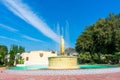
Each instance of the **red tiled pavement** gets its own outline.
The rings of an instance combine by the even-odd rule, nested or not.
[[[88,74],[74,75],[27,75],[21,74],[23,75],[19,74],[15,74],[5,73],[1,70],[0,71],[0,80],[120,80],[120,72],[116,73],[112,73],[100,74]]]
[[[22,75],[18,74],[20,75],[16,74],[10,74],[0,73],[0,80],[120,80],[120,73],[114,73],[100,74],[92,74],[90,75],[91,74],[79,75],[23,75],[25,74]]]

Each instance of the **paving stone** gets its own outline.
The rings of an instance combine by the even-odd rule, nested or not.
[[[120,72],[119,70],[120,68],[115,69],[92,69],[91,72],[88,68],[88,70],[57,70],[59,71],[53,70],[47,70],[45,73],[45,70],[41,71],[43,70],[39,71],[14,71],[6,70],[2,70],[2,73],[0,73],[0,80],[120,80]]]

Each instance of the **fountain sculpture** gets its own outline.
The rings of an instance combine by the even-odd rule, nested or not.
[[[65,55],[64,46],[64,41],[63,37],[61,37],[60,48],[60,56],[54,57],[49,57],[48,61],[49,59],[49,64],[48,68],[51,69],[78,69],[77,58],[78,57],[71,56],[67,56]]]

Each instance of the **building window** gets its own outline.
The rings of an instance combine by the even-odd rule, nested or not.
[[[38,54],[41,56],[39,57],[43,57],[43,53]]]
[[[26,61],[30,60],[29,59],[29,57],[26,57]]]

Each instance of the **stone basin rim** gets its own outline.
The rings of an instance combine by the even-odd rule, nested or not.
[[[56,56],[54,57],[48,57],[51,58],[77,58],[74,56]]]

